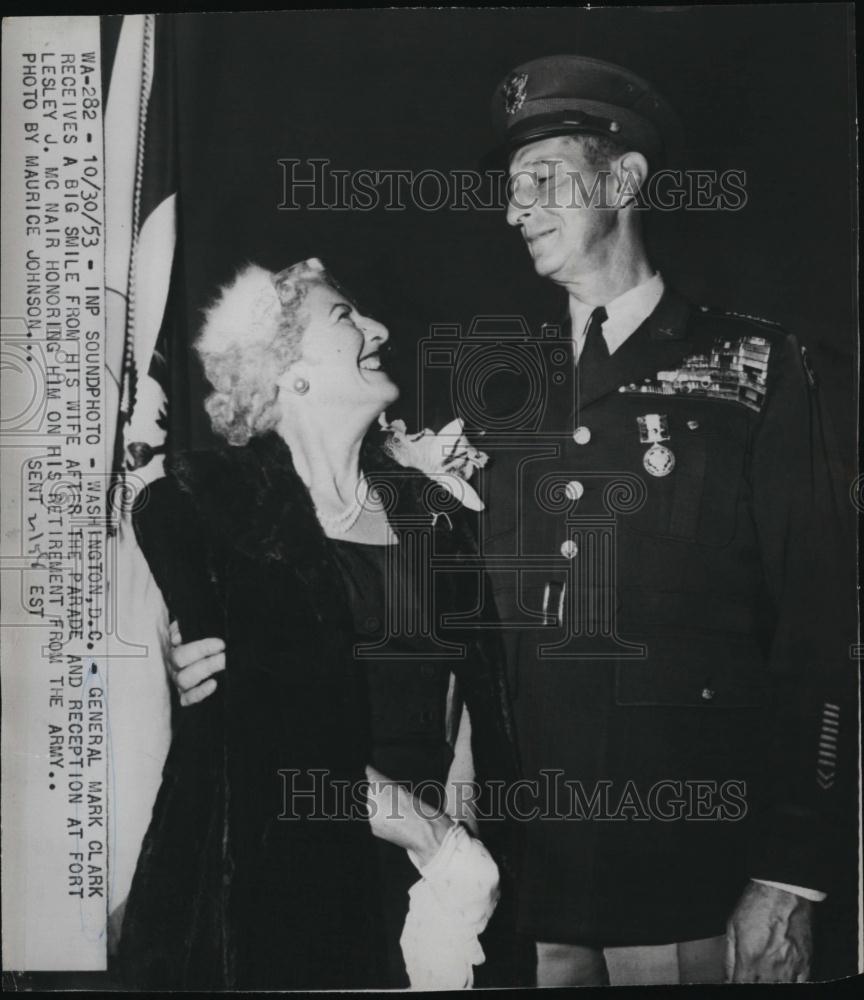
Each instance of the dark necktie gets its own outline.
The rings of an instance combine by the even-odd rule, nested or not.
[[[608,348],[602,332],[602,326],[607,318],[607,311],[602,305],[593,310],[589,320],[581,353],[579,358],[577,370],[579,374],[580,382],[583,387],[592,384],[598,371],[610,356]]]

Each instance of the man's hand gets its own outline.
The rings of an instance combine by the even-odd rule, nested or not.
[[[741,897],[727,925],[726,980],[733,982],[805,982],[809,979],[812,951],[812,902],[796,895],[771,886],[750,882]]]
[[[225,644],[222,639],[214,637],[183,644],[178,624],[172,621],[170,625],[169,634],[172,648],[169,658],[169,673],[180,698],[180,705],[187,706],[195,704],[205,699],[216,690],[217,682],[213,675],[225,669]]]

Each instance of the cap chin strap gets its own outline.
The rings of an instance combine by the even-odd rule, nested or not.
[[[626,139],[621,139],[622,122],[613,119],[594,115],[576,110],[567,110],[532,116],[529,126],[520,131],[518,125],[512,128],[501,144],[485,155],[479,164],[482,171],[506,171],[509,157],[520,148],[532,142],[557,136],[587,134],[616,139],[629,148],[637,149],[636,145],[629,147]],[[661,158],[655,149],[639,149],[650,161]]]
[[[644,140],[637,145],[622,136],[623,123],[619,121],[578,111],[558,112],[532,117],[530,125],[521,132],[517,126],[510,130],[510,134],[506,137],[503,149],[506,156],[510,156],[518,149],[532,142],[563,135],[574,135],[587,134],[600,136],[619,141],[622,146],[641,152],[652,162],[658,162],[663,158],[655,144]]]
[[[593,115],[580,111],[559,111],[544,115],[532,116],[531,126],[524,131],[520,131],[517,126],[511,130],[508,142],[522,144],[537,138],[559,134],[568,134],[570,129],[575,133],[585,132],[614,138],[621,132],[621,123],[613,119]]]

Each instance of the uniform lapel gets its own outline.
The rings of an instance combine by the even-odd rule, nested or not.
[[[654,311],[597,372],[591,384],[582,384],[576,367],[576,396],[577,410],[583,410],[610,393],[617,392],[620,386],[639,382],[665,368],[676,366],[687,351],[688,319],[692,306],[676,292],[667,288]]]

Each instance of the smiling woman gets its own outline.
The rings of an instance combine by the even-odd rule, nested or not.
[[[252,436],[275,429],[284,415],[285,399],[279,387],[297,391],[308,383],[309,370],[323,366],[330,368],[319,389],[331,404],[385,406],[398,397],[398,390],[385,373],[373,381],[357,370],[381,370],[379,348],[388,338],[388,330],[374,320],[360,315],[350,296],[336,283],[316,257],[287,268],[275,276],[254,264],[241,271],[219,300],[206,310],[204,326],[196,347],[213,390],[205,404],[215,431],[235,445],[245,445]],[[288,368],[294,377],[289,386],[281,384]]]
[[[399,391],[380,363],[387,328],[362,313],[315,257],[275,274],[255,266],[244,268],[209,308],[196,347],[213,390],[206,401],[214,429],[229,445],[215,452],[180,454],[135,519],[138,537],[178,629],[173,678],[182,703],[162,784],[127,904],[120,947],[127,980],[132,987],[290,989],[471,985],[485,954],[478,941],[499,897],[499,871],[466,804],[517,773],[498,638],[487,631],[452,630],[453,663],[442,660],[437,638],[416,630],[391,636],[384,623],[433,621],[436,614],[474,610],[489,587],[460,573],[435,571],[412,560],[417,523],[435,533],[434,550],[450,557],[477,553],[467,522],[456,512],[437,523],[427,506],[431,483],[419,471],[403,469],[365,437]],[[498,824],[497,846],[489,844],[499,862],[507,856]],[[386,510],[377,490],[395,499]],[[423,801],[411,788],[424,785]]]

